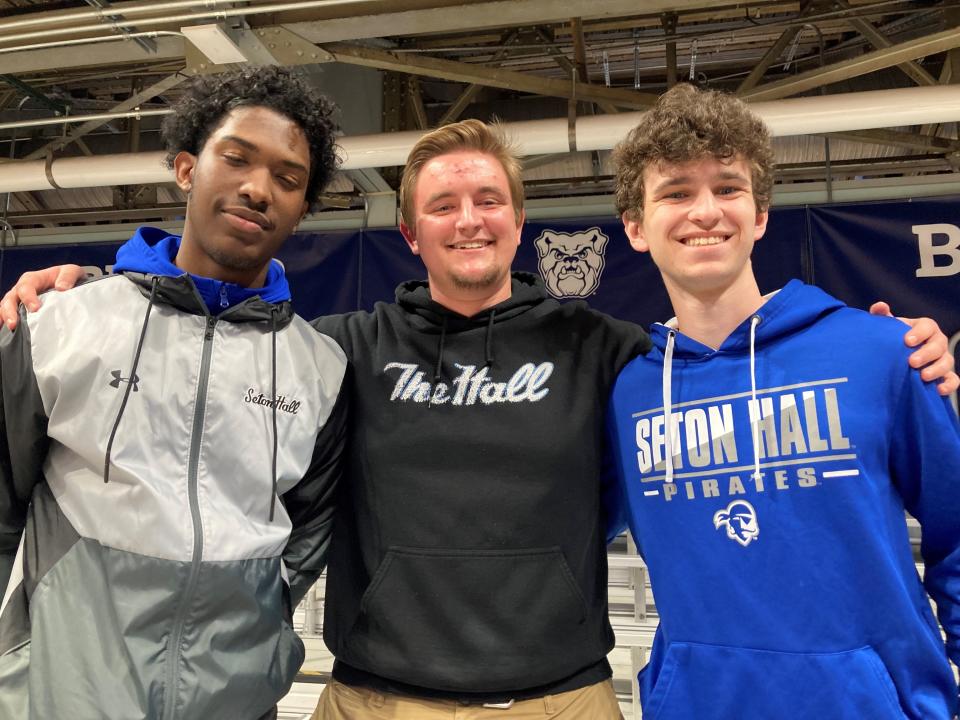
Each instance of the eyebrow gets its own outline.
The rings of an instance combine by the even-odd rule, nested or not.
[[[495,186],[483,186],[476,191],[477,194],[490,193],[494,194],[502,198],[506,198],[506,194],[500,189]],[[449,191],[441,191],[427,198],[424,204],[429,205],[441,199],[452,196],[456,193]]]
[[[250,141],[235,135],[225,135],[218,138],[223,142],[232,142],[249,150],[257,152],[260,150],[259,146]],[[308,173],[307,167],[301,163],[287,159],[282,159],[281,163],[286,166],[303,171],[304,173]]]
[[[656,193],[668,188],[688,184],[694,179],[688,175],[681,176],[670,178],[660,183],[652,189]],[[743,174],[732,171],[722,171],[716,175],[713,179],[720,180],[737,180],[747,182],[748,178]]]

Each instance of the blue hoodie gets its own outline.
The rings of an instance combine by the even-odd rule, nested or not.
[[[156,275],[176,277],[187,274],[173,263],[182,240],[179,236],[171,235],[160,229],[142,226],[118,251],[113,271],[119,273],[130,271]],[[189,274],[211,315],[217,315],[251,297],[260,296],[265,302],[278,303],[290,300],[290,291],[281,263],[272,259],[263,288],[248,288],[237,284]]]
[[[958,687],[946,657],[960,662],[960,429],[951,407],[908,366],[900,322],[855,311],[817,289],[792,280],[714,350],[663,325],[653,326],[654,351],[627,364],[615,384],[609,413],[621,484],[628,503],[630,528],[647,563],[661,620],[650,659],[639,677],[645,720],[903,720],[947,720],[958,711]],[[923,530],[924,582],[917,576],[903,510],[918,518]],[[946,650],[928,599],[933,598],[947,636]],[[760,418],[754,439],[751,416]]]

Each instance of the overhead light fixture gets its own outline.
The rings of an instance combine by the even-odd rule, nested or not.
[[[202,53],[212,62],[216,64],[239,63],[248,62],[248,59],[220,24],[204,24],[202,25],[187,26],[180,28],[183,35]]]

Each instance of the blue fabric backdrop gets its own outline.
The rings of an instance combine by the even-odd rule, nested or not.
[[[933,316],[949,336],[960,332],[960,197],[932,199],[773,209],[767,234],[754,250],[754,266],[762,291],[770,291],[795,276],[814,283],[852,305],[865,308],[875,299],[886,299],[899,314]],[[376,300],[392,300],[395,286],[404,279],[426,277],[422,264],[410,253],[398,230],[299,233],[286,243],[280,257],[286,265],[298,312],[309,318],[322,314],[372,308]],[[596,248],[595,228],[607,238],[600,252],[589,253],[594,271],[601,262],[598,285],[585,298],[599,310],[645,325],[671,316],[668,300],[657,272],[648,255],[632,252],[617,219],[610,217],[527,223],[514,267],[537,273],[540,262],[536,239],[573,236],[565,242],[575,249]],[[117,243],[25,247],[0,250],[0,285],[5,291],[23,271],[65,262],[106,268],[112,263]],[[917,275],[922,266],[921,249],[926,245],[927,270]]]

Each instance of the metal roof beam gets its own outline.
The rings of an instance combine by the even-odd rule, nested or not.
[[[52,99],[30,85],[9,74],[1,74],[0,80],[24,94],[36,100],[44,106],[52,110],[58,115],[63,115],[67,113],[68,107],[61,101]]]
[[[792,77],[769,83],[749,90],[739,95],[744,99],[752,101],[771,100],[784,98],[816,88],[873,72],[960,46],[960,25],[937,33],[894,45],[884,49],[866,53],[861,56],[813,70],[800,73]]]
[[[857,142],[892,146],[921,151],[932,154],[949,154],[960,150],[960,141],[937,137],[932,137],[918,133],[907,132],[883,129],[875,129],[871,130],[849,131],[826,134],[829,136]]]
[[[854,17],[848,19],[849,24],[864,36],[875,49],[883,49],[891,47],[893,44],[888,38],[875,28],[873,24],[866,19]],[[897,67],[919,85],[933,85],[937,82],[935,78],[916,62],[911,60],[897,65]],[[835,0],[836,4],[842,8],[853,8],[847,0]]]
[[[422,96],[419,77],[413,76],[407,77],[407,90],[406,97],[409,108],[411,112],[414,125],[416,129],[425,130],[428,128],[428,120]]]
[[[114,112],[130,110],[137,107],[146,100],[163,93],[187,79],[187,74],[175,73],[148,87],[112,108]],[[54,152],[62,149],[78,139],[109,121],[109,120],[94,120],[87,122],[68,133],[65,137],[49,143],[26,156],[22,160],[32,160],[44,157],[49,152]]]
[[[483,89],[483,85],[475,83],[468,85],[443,115],[437,123],[438,127],[456,121],[462,113],[473,101],[477,94]],[[488,66],[493,67],[499,66],[508,53],[508,46],[515,41],[518,36],[518,30],[512,30],[501,37],[500,42],[501,46],[492,58]]]
[[[64,69],[67,64],[71,70],[95,66],[106,66],[116,67],[140,63],[154,63],[160,61],[184,58],[184,39],[179,37],[161,37],[156,39],[157,52],[149,53],[131,42],[115,42],[84,45],[82,52],[74,51],[69,53],[69,62],[65,58],[64,48],[53,48],[12,52],[3,54],[0,63],[6,73],[20,75],[39,73]]]
[[[487,1],[414,3],[395,0],[385,12],[362,14],[356,9],[347,17],[330,17],[326,19],[290,23],[285,19],[281,20],[292,30],[315,43],[321,43],[371,38],[461,31],[465,29],[506,28],[548,23],[566,23],[572,15],[587,19],[626,17],[650,13],[687,10],[703,7],[703,0],[648,0],[640,5],[634,0],[567,0],[563,3],[552,0],[493,0]]]
[[[340,43],[322,45],[322,50],[328,52],[339,62],[441,79],[480,85],[541,95],[593,102],[607,102],[616,106],[640,110],[649,108],[656,101],[657,95],[629,90],[571,82],[443,59],[399,54],[363,46]]]

